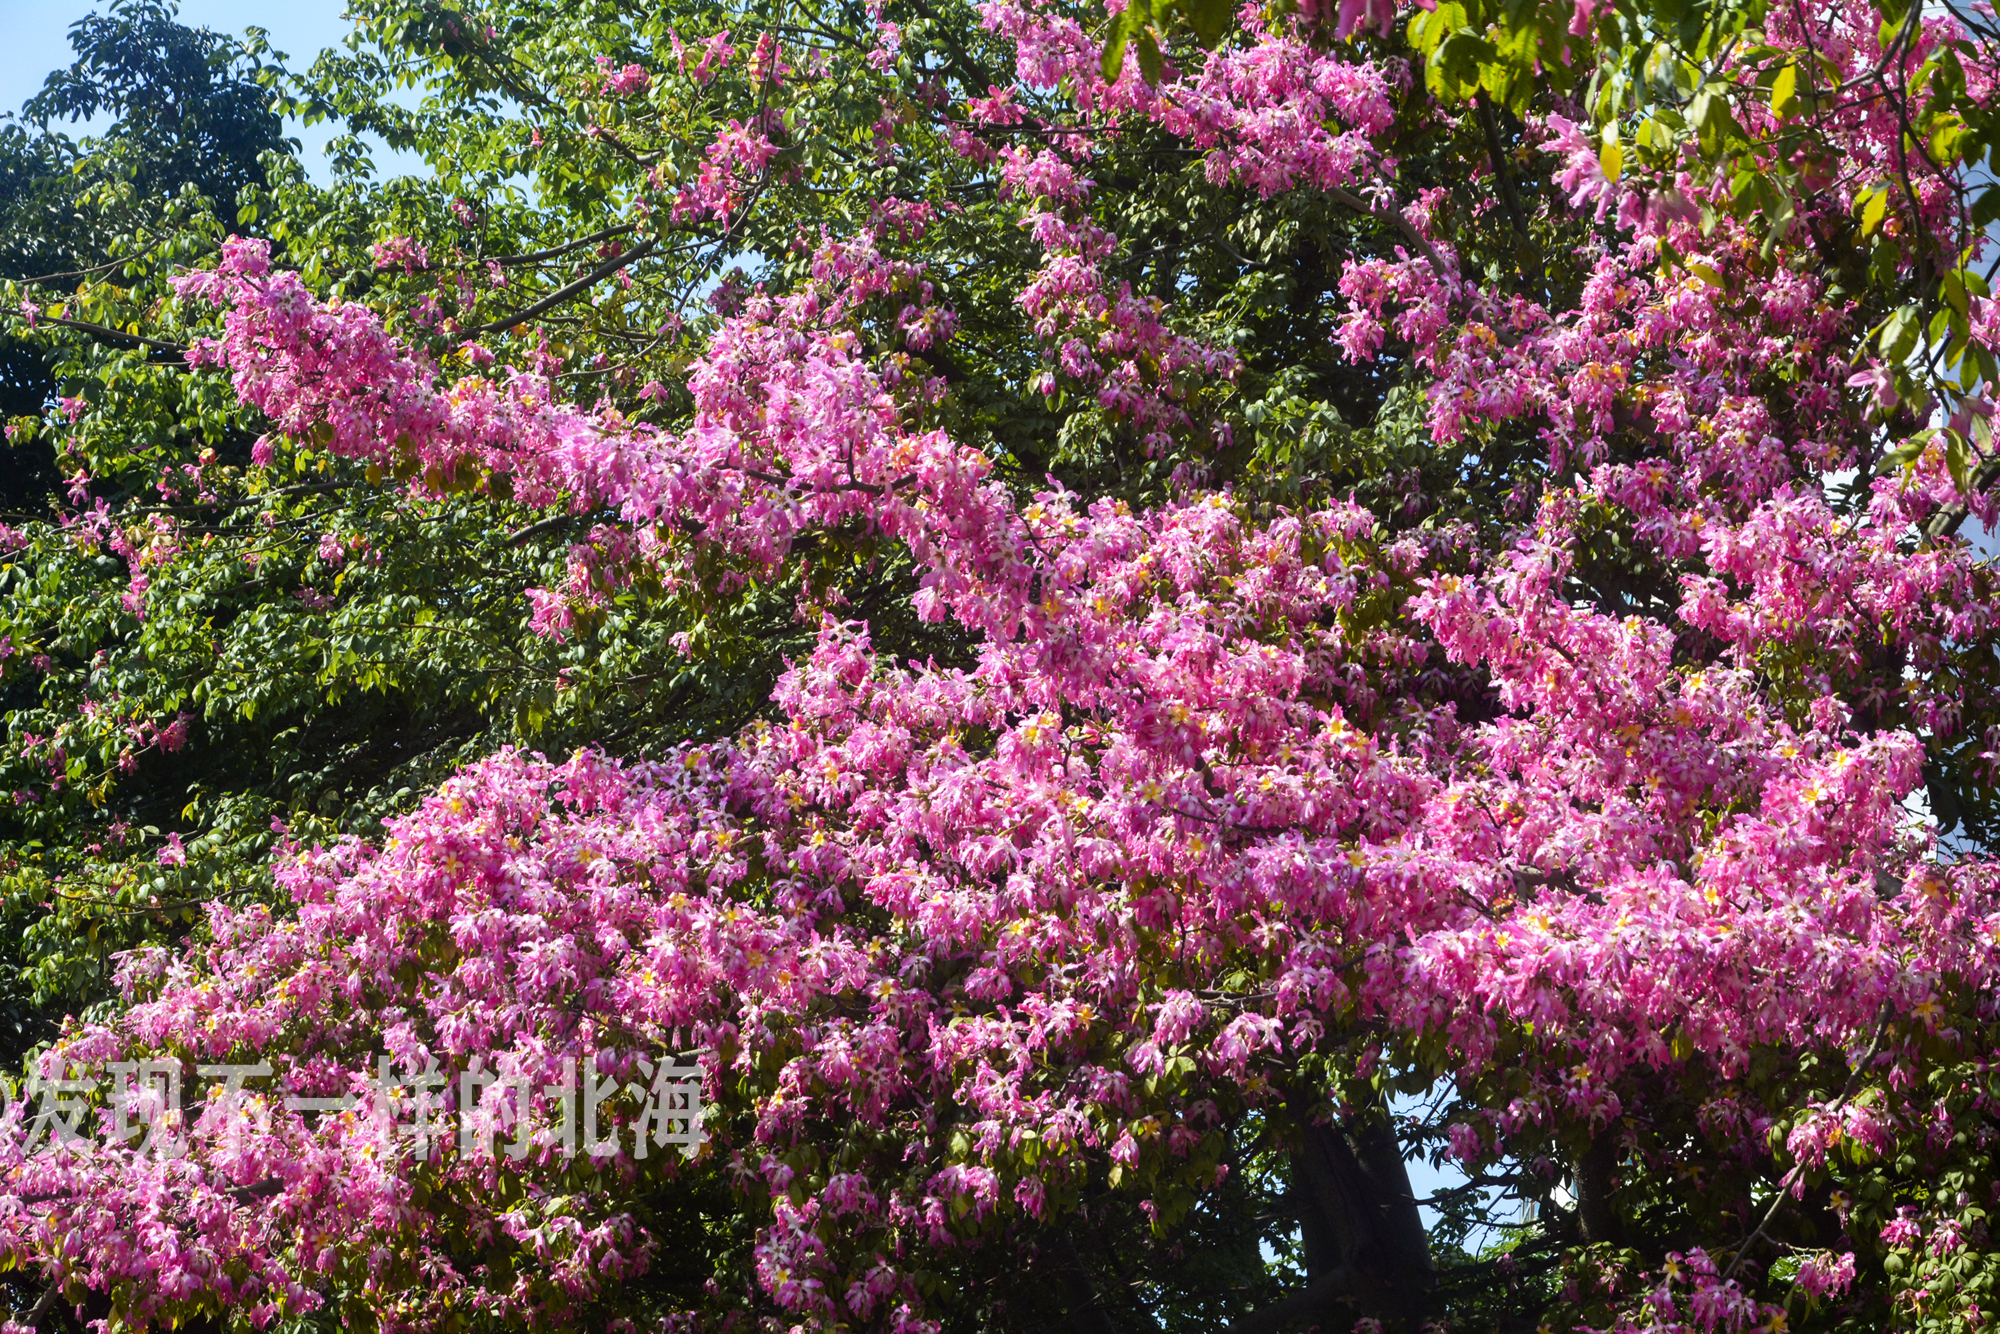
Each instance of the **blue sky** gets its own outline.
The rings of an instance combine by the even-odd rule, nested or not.
[[[0,0],[0,29],[8,38],[0,54],[0,112],[16,112],[24,101],[39,90],[48,71],[68,65],[73,57],[68,41],[68,26],[91,12],[108,8],[108,0]],[[180,22],[236,36],[252,24],[267,29],[272,45],[290,57],[288,64],[295,69],[306,69],[320,50],[340,44],[349,29],[344,0],[289,0],[275,5],[268,0],[182,0]],[[306,168],[315,179],[325,180],[324,145],[332,130],[324,125],[309,129],[293,123],[288,131],[303,142]],[[379,171],[403,165],[397,156],[379,150],[373,155]]]

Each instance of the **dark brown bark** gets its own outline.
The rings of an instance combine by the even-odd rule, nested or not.
[[[1505,212],[1514,231],[1523,238],[1528,237],[1528,228],[1518,200],[1511,174],[1506,164],[1506,155],[1496,114],[1488,96],[1482,92],[1476,99],[1476,109],[1486,140],[1490,161]]]
[[[1303,1109],[1295,1108],[1294,1191],[1309,1286],[1234,1322],[1227,1334],[1272,1334],[1296,1321],[1312,1320],[1326,1327],[1361,1315],[1374,1316],[1393,1328],[1415,1331],[1427,1313],[1434,1274],[1425,1233],[1387,1107],[1377,1104],[1344,1124],[1316,1122]]]

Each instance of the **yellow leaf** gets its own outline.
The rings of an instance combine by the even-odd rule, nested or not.
[[[1780,118],[1789,118],[1796,110],[1798,102],[1797,91],[1797,66],[1788,62],[1778,73],[1771,88],[1770,105],[1772,112]]]
[[[1887,207],[1887,192],[1885,188],[1877,188],[1863,197],[1861,212],[1861,228],[1863,236],[1872,236],[1880,226],[1885,216]]]
[[[1600,156],[1600,164],[1607,179],[1616,181],[1621,174],[1624,151],[1619,139],[1617,125],[1613,123],[1605,128]]]

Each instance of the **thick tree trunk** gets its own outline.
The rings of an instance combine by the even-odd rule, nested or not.
[[[1380,1318],[1386,1325],[1414,1333],[1427,1313],[1434,1272],[1426,1236],[1387,1107],[1377,1104],[1344,1125],[1314,1124],[1309,1116],[1296,1114],[1297,1147],[1293,1154],[1294,1184],[1309,1286],[1232,1324],[1229,1334],[1271,1334],[1298,1320],[1311,1320],[1330,1330],[1363,1315]]]
[[[1055,1262],[1057,1275],[1065,1290],[1067,1312],[1073,1334],[1116,1334],[1116,1328],[1071,1237],[1064,1231],[1053,1236],[1050,1247],[1051,1257]]]
[[[1612,1202],[1612,1175],[1617,1163],[1620,1133],[1615,1122],[1598,1130],[1587,1150],[1578,1160],[1575,1167],[1577,1216],[1583,1238],[1588,1243],[1619,1243],[1623,1233]]]

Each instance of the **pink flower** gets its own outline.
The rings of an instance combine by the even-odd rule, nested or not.
[[[1829,1295],[1839,1295],[1853,1283],[1856,1274],[1854,1253],[1848,1251],[1837,1256],[1825,1251],[1808,1258],[1801,1266],[1796,1279],[1797,1284],[1811,1298],[1816,1299]]]
[[[1378,36],[1388,37],[1393,25],[1396,11],[1396,0],[1340,0],[1337,13],[1336,37],[1344,38],[1358,31],[1373,29]]]
[[[1605,4],[1607,0],[1575,0],[1574,12],[1569,29],[1570,35],[1581,37],[1588,36],[1598,10]]]
[[[1580,209],[1594,207],[1594,217],[1602,222],[1622,194],[1620,187],[1605,175],[1598,146],[1584,126],[1570,121],[1561,115],[1551,114],[1546,121],[1552,135],[1542,146],[1563,156],[1563,167],[1556,177],[1557,184],[1570,194],[1570,206]]]
[[[400,266],[406,273],[414,273],[429,267],[427,248],[408,236],[396,235],[371,245],[370,252],[378,269]]]
[[[1159,1004],[1153,1033],[1157,1041],[1168,1047],[1184,1044],[1204,1018],[1204,1007],[1196,997],[1185,991],[1174,991],[1167,994]]]
[[[575,615],[564,595],[546,589],[532,588],[526,591],[532,607],[530,627],[535,634],[561,642],[575,625]]]
[[[650,86],[650,75],[641,65],[627,64],[615,70],[611,68],[612,62],[606,57],[598,57],[598,63],[605,72],[603,80],[604,92],[614,96],[625,97],[644,92]]]
[[[1922,1237],[1921,1229],[1915,1220],[1915,1210],[1909,1206],[1899,1207],[1896,1217],[1881,1228],[1880,1239],[1891,1248],[1907,1248],[1915,1245]]]
[[[866,62],[877,71],[884,71],[893,66],[900,51],[902,36],[899,25],[889,22],[878,22],[876,26],[877,45],[866,54]]]
[[[1849,387],[1863,389],[1874,401],[1875,406],[1885,414],[1896,406],[1899,400],[1893,376],[1889,370],[1879,362],[1871,359],[1866,368],[1849,377],[1845,382]]]
[[[693,70],[687,72],[696,84],[706,84],[714,75],[727,66],[736,51],[729,44],[729,30],[725,29],[713,35],[701,44],[702,53]],[[686,67],[686,55],[676,37],[675,46],[684,71]]]

